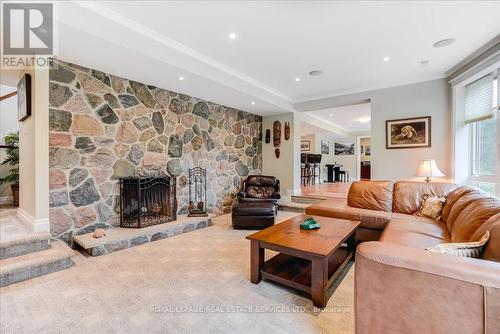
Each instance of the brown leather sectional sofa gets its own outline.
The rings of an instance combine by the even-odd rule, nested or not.
[[[357,249],[355,271],[355,291],[356,333],[500,333],[500,200],[470,187],[458,187],[452,184],[439,183],[372,181],[353,182],[346,200],[328,200],[309,207],[305,213],[361,221],[358,237],[361,241],[379,240],[360,244]],[[426,247],[447,242],[460,242],[477,241],[488,229],[490,233],[490,239],[480,259],[465,258],[426,251]],[[412,215],[419,209],[423,193],[447,197],[440,221]]]

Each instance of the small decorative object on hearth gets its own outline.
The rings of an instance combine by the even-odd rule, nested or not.
[[[266,129],[265,142],[266,143],[270,143],[271,132],[270,129]]]
[[[276,148],[280,147],[281,141],[281,124],[279,121],[275,121],[273,124],[273,139],[274,147]]]
[[[99,228],[95,229],[95,230],[93,234],[93,238],[103,238],[101,237],[105,236],[105,230],[100,228]]]
[[[206,203],[206,169],[200,167],[196,167],[189,170],[189,203],[188,208],[189,212],[188,217],[194,217],[207,216]]]
[[[276,158],[279,158],[280,156],[280,149],[278,148],[275,149],[275,154]]]
[[[304,223],[300,224],[300,229],[305,230],[311,230],[318,229],[321,227],[320,223],[313,218],[311,217],[304,219]]]
[[[290,138],[290,122],[285,122],[284,133],[285,140],[287,140],[287,142]]]

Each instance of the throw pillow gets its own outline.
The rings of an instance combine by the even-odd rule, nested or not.
[[[480,240],[476,242],[454,243],[447,243],[439,244],[435,246],[426,248],[429,251],[447,254],[459,256],[463,257],[478,258],[481,254],[484,248],[490,237],[490,233],[491,232],[487,231]]]
[[[427,217],[431,218],[435,220],[440,220],[442,211],[446,200],[444,197],[437,197],[426,194],[423,197],[422,203],[420,209],[414,215],[420,216]]]

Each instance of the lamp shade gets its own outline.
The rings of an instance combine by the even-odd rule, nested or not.
[[[421,160],[421,161],[416,173],[416,176],[423,177],[441,177],[445,176],[440,170],[437,165],[435,161],[436,160]]]

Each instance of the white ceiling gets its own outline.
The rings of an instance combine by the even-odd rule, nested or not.
[[[310,119],[312,118],[318,120],[325,125],[323,129],[331,128],[330,132],[335,134],[337,129],[339,129],[349,133],[360,133],[364,132],[366,133],[370,132],[371,124],[370,120],[371,116],[370,103],[361,104],[325,109],[309,112],[304,112],[305,118]],[[302,123],[301,133],[308,134],[302,128],[309,122],[305,119]],[[310,129],[307,124],[305,129]]]
[[[441,78],[448,69],[500,33],[500,2],[460,1],[383,2],[337,1],[242,1],[73,1],[58,2],[59,36],[59,58],[139,81],[264,115],[294,110],[293,103],[318,98]],[[431,45],[440,39],[454,37],[457,42],[445,48],[435,48]],[[324,74],[318,77],[310,77],[307,73],[314,69],[324,70]],[[235,41],[228,38],[230,31],[237,34]],[[421,60],[430,60],[427,66],[420,65]],[[391,57],[389,62],[382,61],[385,56]],[[179,81],[178,76],[185,76],[185,81]]]
[[[325,129],[321,127],[316,126],[306,122],[302,121],[300,126],[301,126],[300,130],[301,134],[301,136],[310,135],[319,135],[317,134],[326,135],[332,135],[332,132]]]

